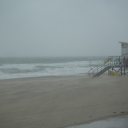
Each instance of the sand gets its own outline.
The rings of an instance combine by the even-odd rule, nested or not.
[[[57,76],[55,77],[46,77],[30,78],[26,78],[6,80],[0,80],[0,128],[65,128],[68,126],[83,124],[96,120],[98,120],[109,117],[113,116],[126,115],[128,114],[128,76],[116,77],[107,76],[103,76],[96,78],[87,78],[84,76]]]

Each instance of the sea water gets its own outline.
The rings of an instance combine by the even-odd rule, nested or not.
[[[93,122],[89,124],[82,125],[76,126],[66,127],[69,128],[128,128],[128,116],[127,115],[125,116],[117,117],[113,117],[103,120]]]
[[[87,74],[90,68],[96,65],[100,62],[104,60],[107,57],[24,57],[15,58],[13,57],[6,57],[4,58],[0,58],[0,79],[4,79],[19,78],[29,77],[48,76],[56,76],[75,75],[83,75]]]

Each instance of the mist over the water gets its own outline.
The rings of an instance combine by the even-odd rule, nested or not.
[[[128,0],[20,0],[0,0],[0,57],[31,57],[54,56],[98,56],[121,55],[121,50],[119,41],[123,41],[128,42],[128,6]]]

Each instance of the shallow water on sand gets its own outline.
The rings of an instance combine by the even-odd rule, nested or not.
[[[89,124],[82,125],[76,126],[66,127],[69,128],[128,128],[128,116],[122,116],[120,117],[114,117],[103,120],[93,122]]]

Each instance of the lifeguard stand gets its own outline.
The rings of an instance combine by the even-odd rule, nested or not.
[[[90,74],[88,75],[95,77],[99,76],[105,72],[107,71],[111,74],[109,75],[120,76],[128,74],[128,43],[124,42],[118,42],[121,43],[121,56],[110,56],[104,60],[102,61],[94,67],[90,69],[88,73]]]
[[[124,42],[118,42],[121,43],[121,56],[126,57],[128,57],[128,43]]]

